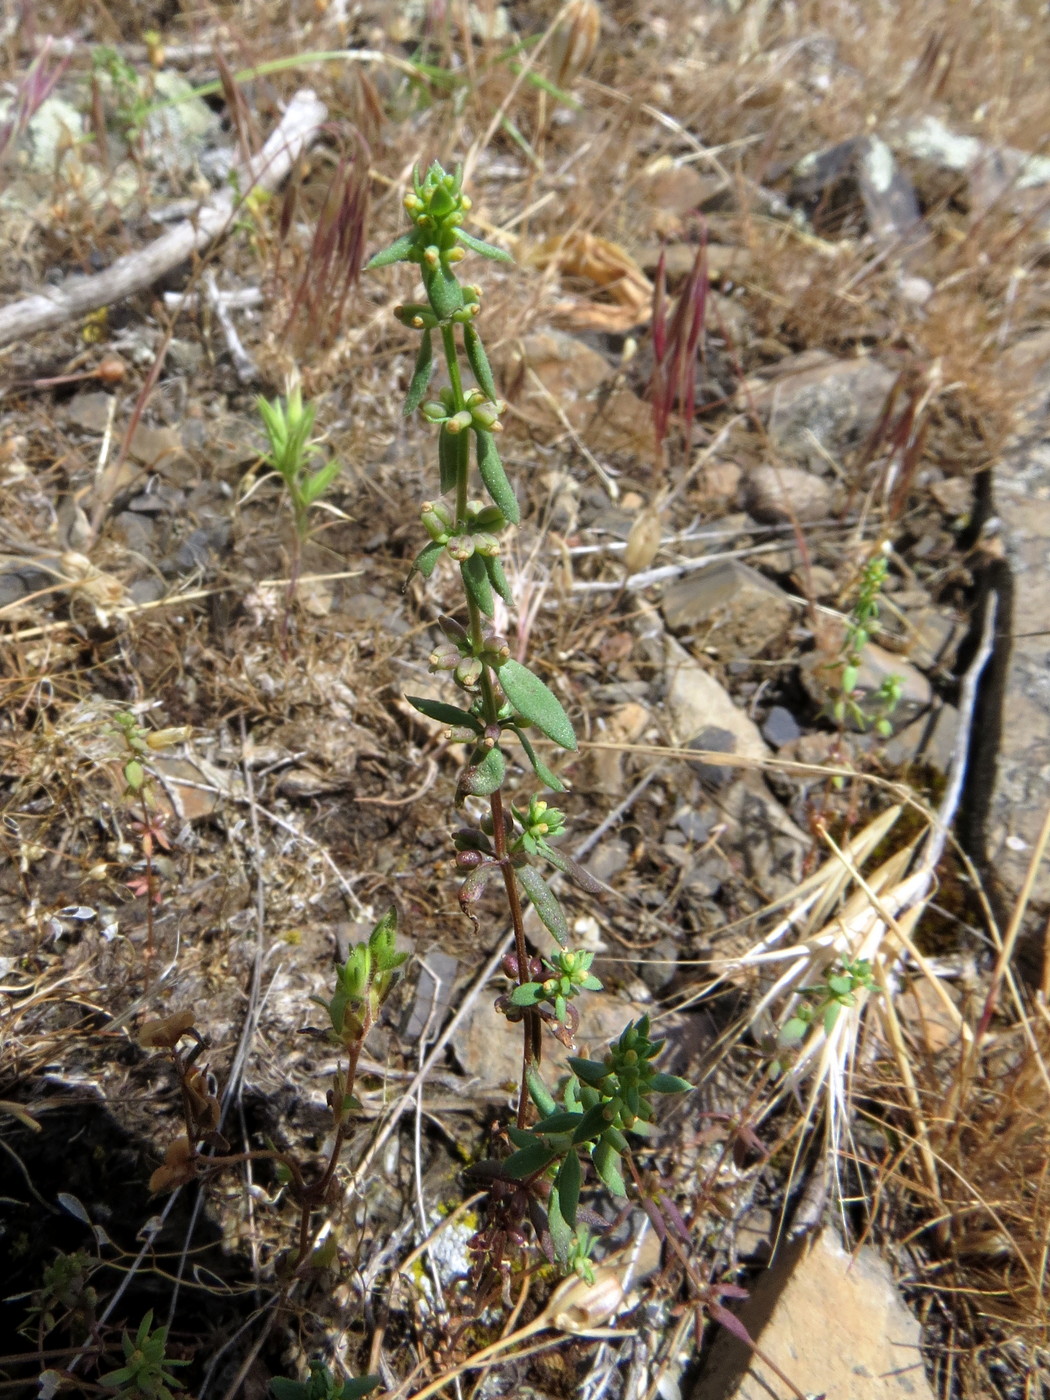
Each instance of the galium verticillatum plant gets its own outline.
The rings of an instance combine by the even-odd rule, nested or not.
[[[369,269],[405,261],[418,267],[426,300],[398,305],[395,316],[421,336],[404,412],[418,412],[437,429],[437,494],[422,504],[421,523],[430,539],[415,559],[413,569],[429,580],[444,559],[457,571],[463,590],[463,615],[439,619],[443,637],[430,656],[430,670],[447,674],[460,693],[456,704],[409,696],[419,712],[446,725],[447,740],[465,745],[467,758],[457,783],[456,804],[465,822],[454,834],[462,910],[480,931],[475,908],[489,883],[502,884],[510,913],[515,949],[503,961],[511,987],[496,1003],[510,1022],[520,1023],[523,1034],[523,1072],[515,1126],[509,1131],[516,1152],[488,1170],[522,1204],[549,1255],[587,1272],[589,1249],[579,1202],[583,1178],[581,1150],[614,1196],[628,1194],[621,1162],[631,1149],[627,1135],[651,1132],[654,1095],[684,1092],[689,1084],[652,1066],[663,1042],[649,1040],[649,1018],[628,1025],[602,1061],[570,1059],[573,1075],[557,1103],[539,1076],[543,1025],[570,1045],[578,1023],[577,996],[602,989],[591,969],[593,954],[569,947],[569,924],[549,877],[559,872],[593,893],[598,888],[592,878],[551,842],[565,832],[565,816],[537,794],[517,803],[504,802],[509,757],[515,740],[540,784],[556,793],[567,787],[537,751],[537,736],[571,752],[578,744],[564,705],[534,670],[512,658],[508,642],[493,630],[497,596],[510,606],[514,599],[501,560],[501,536],[521,519],[518,501],[496,445],[506,405],[500,399],[477,325],[482,290],[458,279],[456,269],[470,251],[493,261],[511,261],[505,252],[473,236],[463,226],[471,207],[458,174],[446,173],[436,161],[422,178],[417,171],[404,203],[412,228],[370,260]],[[530,904],[558,946],[539,957],[526,944],[524,905]],[[504,1218],[498,1242],[479,1236],[477,1248],[498,1254],[505,1243],[518,1244],[521,1232]],[[471,821],[468,798],[486,799],[488,809],[480,821]],[[438,364],[437,347],[448,381],[434,394],[430,384]],[[471,494],[474,469],[485,495]],[[530,1098],[540,1119],[527,1127]]]

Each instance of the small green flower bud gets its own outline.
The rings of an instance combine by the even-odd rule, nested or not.
[[[435,648],[429,656],[429,669],[433,672],[454,670],[462,658],[462,654],[457,646],[451,643],[443,643]]]
[[[463,563],[475,553],[475,541],[472,535],[457,535],[452,537],[447,541],[446,548],[450,557],[457,562]]]
[[[430,245],[423,251],[423,259],[427,266],[433,269],[437,267],[440,259],[440,251],[436,246]]]
[[[469,411],[463,410],[448,418],[445,423],[446,429],[450,434],[458,434],[471,426],[472,422],[472,416]]]
[[[481,677],[483,670],[483,662],[478,658],[472,657],[462,659],[455,669],[454,676],[457,683],[465,688],[470,689],[476,686]]]
[[[471,415],[474,425],[488,432],[497,432],[502,431],[502,425],[499,421],[499,415],[507,409],[504,401],[498,400],[494,402],[484,401],[472,408]]]
[[[485,532],[480,532],[473,535],[475,552],[486,557],[496,557],[500,551],[500,541],[492,534]]]
[[[449,264],[453,264],[463,260],[466,255],[465,251],[462,247],[456,246],[449,250],[445,255],[445,261]]]
[[[426,531],[435,542],[447,543],[453,522],[451,515],[447,508],[441,503],[425,502],[422,508],[420,517]]]
[[[438,424],[446,422],[447,412],[443,404],[432,400],[421,405],[420,411],[425,420],[433,424]]]
[[[124,775],[128,788],[133,792],[137,793],[141,791],[145,781],[145,772],[142,765],[138,760],[132,759],[125,764]]]

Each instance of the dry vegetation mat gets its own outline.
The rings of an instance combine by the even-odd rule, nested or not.
[[[325,1400],[336,1396],[841,1397],[1029,1400],[1050,1385],[1050,955],[1050,755],[1049,156],[1045,8],[1028,0],[506,4],[54,3],[19,6],[0,22],[0,1233],[6,1262],[0,1388],[5,1394]]]

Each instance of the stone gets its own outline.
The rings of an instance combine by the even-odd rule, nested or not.
[[[907,652],[908,659],[922,670],[947,675],[951,674],[957,650],[965,631],[964,625],[954,613],[931,606],[914,613],[909,612],[907,618],[911,631],[908,639]]]
[[[879,418],[897,376],[873,359],[806,361],[799,357],[778,364],[776,376],[770,381],[750,381],[741,388],[741,407],[751,404],[767,416],[770,436],[777,448],[788,457],[819,470],[827,467],[826,457],[839,458],[865,438]]]
[[[498,991],[493,987],[482,993],[453,1036],[452,1047],[464,1074],[488,1090],[498,1089],[509,1092],[517,1088],[521,1077],[522,1041],[520,1027],[512,1025],[493,1007]],[[570,1054],[600,1058],[629,1021],[636,1020],[646,1012],[647,1006],[605,992],[601,994],[588,994],[581,1001],[581,1022],[575,1051],[568,1050],[548,1032],[544,1032],[543,1061],[545,1079],[550,1084],[556,1083],[559,1075],[569,1073],[567,1059]]]
[[[792,713],[782,706],[772,706],[761,729],[763,736],[775,749],[801,738],[801,729]]]
[[[743,502],[750,515],[762,524],[778,524],[796,520],[801,523],[815,521],[828,516],[832,507],[833,493],[831,485],[818,475],[800,468],[784,466],[762,465],[751,468],[743,485]]]
[[[902,1024],[911,1032],[928,1053],[936,1054],[957,1043],[960,1029],[948,1012],[936,989],[926,977],[917,977],[894,999]],[[957,1005],[959,999],[956,989],[947,981],[940,984]]]
[[[594,853],[586,863],[586,868],[593,877],[607,884],[627,867],[630,861],[630,848],[627,842],[615,837],[610,837],[600,842]]]
[[[414,961],[418,969],[418,977],[411,1009],[403,1020],[401,1034],[408,1041],[415,1044],[427,1029],[433,1031],[444,1023],[451,1004],[458,964],[457,958],[433,948],[424,955],[418,953]]]
[[[601,353],[569,333],[553,329],[535,332],[514,342],[496,364],[502,374],[506,392],[526,421],[549,432],[563,434],[567,421],[589,447],[600,451],[631,451],[652,454],[652,409],[626,387],[611,387],[617,372]]]
[[[958,710],[952,705],[941,705],[926,716],[918,718],[894,735],[884,747],[884,760],[891,768],[905,768],[914,763],[924,764],[943,774],[947,773],[950,767],[959,724]]]
[[[670,629],[697,631],[697,644],[715,650],[722,661],[754,657],[785,634],[794,616],[794,606],[782,590],[754,569],[737,560],[726,560],[687,575],[671,586],[662,597],[662,609],[666,623]]]
[[[742,712],[716,678],[680,646],[673,638],[664,637],[666,704],[673,738],[680,745],[687,744],[705,730],[720,729],[732,736],[734,753],[749,758],[767,757],[768,749],[755,723]]]
[[[779,1250],[770,1268],[764,1271],[738,1314],[756,1344],[801,1392],[834,1400],[934,1400],[923,1366],[920,1324],[900,1297],[887,1264],[867,1245],[850,1257],[833,1230],[828,1229]],[[719,1329],[690,1400],[763,1400],[786,1394],[784,1383],[730,1331]]]

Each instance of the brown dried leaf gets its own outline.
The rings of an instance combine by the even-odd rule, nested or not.
[[[145,1022],[138,1033],[139,1044],[144,1048],[160,1048],[173,1049],[178,1042],[194,1025],[195,1013],[189,1009],[174,1013],[166,1018]]]
[[[542,269],[554,268],[564,276],[576,277],[592,283],[612,300],[600,302],[573,299],[560,303],[554,310],[575,327],[610,332],[625,331],[648,319],[652,290],[651,284],[632,256],[618,244],[589,233],[580,231],[546,240],[530,254],[529,262]]]

